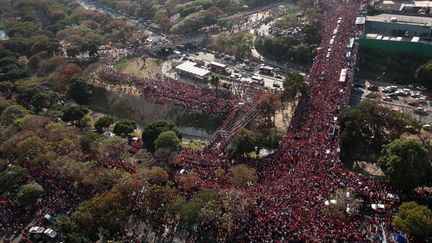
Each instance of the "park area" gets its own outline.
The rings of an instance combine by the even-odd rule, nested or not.
[[[163,74],[162,71],[162,61],[158,59],[148,58],[132,57],[134,58],[129,58],[123,59],[114,64],[114,69],[120,72],[125,73],[136,76],[142,78],[154,78],[158,76]]]

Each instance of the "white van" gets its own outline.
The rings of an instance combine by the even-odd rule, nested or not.
[[[251,77],[252,84],[253,83],[255,83],[260,85],[264,85],[264,80],[261,76],[257,75],[255,75]]]

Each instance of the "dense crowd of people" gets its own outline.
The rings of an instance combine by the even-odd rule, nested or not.
[[[300,99],[288,131],[282,141],[279,150],[274,154],[258,161],[244,161],[258,168],[260,173],[260,183],[249,188],[248,192],[258,198],[258,209],[251,213],[255,215],[250,222],[240,220],[235,238],[256,241],[285,240],[320,241],[330,241],[336,239],[348,241],[362,241],[387,237],[379,226],[390,227],[392,201],[386,185],[381,182],[366,178],[345,168],[340,160],[339,134],[337,120],[338,112],[348,105],[350,87],[355,66],[357,46],[354,46],[353,56],[346,57],[348,39],[357,37],[362,27],[355,25],[355,19],[359,13],[360,3],[352,2],[348,4],[336,1],[325,4],[327,15],[323,28],[323,43],[309,75],[310,93]],[[348,206],[343,217],[331,217],[325,213],[326,201],[331,200],[338,189],[351,192],[346,196],[361,199],[363,205],[356,211],[350,212]],[[385,204],[385,210],[378,212],[371,208],[371,204]],[[348,69],[347,79],[343,83],[339,80],[342,69]],[[209,164],[202,155],[194,155],[187,159],[192,160],[199,158],[203,164]],[[185,161],[188,156],[181,154],[180,160]],[[212,174],[204,171],[206,178],[211,178]],[[334,45],[330,46],[329,41],[334,37]],[[332,35],[336,27],[338,30],[336,36]],[[330,56],[326,55],[331,47]],[[212,157],[213,161],[219,161]]]
[[[309,76],[310,92],[308,97],[303,97],[298,106],[291,122],[292,123],[282,142],[277,154],[265,159],[261,174],[262,182],[259,186],[250,190],[258,195],[260,204],[254,222],[250,222],[242,229],[241,236],[252,240],[289,239],[293,240],[322,241],[335,239],[360,241],[380,237],[381,232],[367,227],[371,225],[379,225],[381,221],[389,226],[390,220],[389,213],[374,215],[370,209],[370,205],[374,203],[385,204],[388,208],[388,192],[385,185],[377,181],[368,179],[345,168],[339,158],[340,152],[337,119],[339,111],[347,106],[349,97],[349,89],[356,58],[355,54],[348,59],[346,57],[348,39],[356,37],[361,27],[355,25],[355,20],[359,11],[360,3],[342,4],[338,2],[326,3],[327,16],[323,28],[323,35],[322,48],[316,59]],[[362,199],[364,207],[357,213],[349,213],[342,218],[328,217],[325,213],[325,201],[332,199],[337,189],[348,190],[352,191],[351,197],[355,196]],[[342,69],[348,69],[348,77],[346,81],[340,82],[339,77]],[[339,28],[332,47],[328,45],[335,28]],[[331,48],[331,55],[327,57],[328,48]],[[337,20],[341,22],[337,27]]]
[[[141,93],[143,97],[151,101],[162,104],[172,104],[195,110],[200,110],[204,112],[220,115],[229,112],[234,105],[238,102],[236,98],[232,96],[228,90],[223,90],[221,89],[216,92],[209,88],[202,88],[183,82],[167,78],[157,77],[159,78],[141,78],[123,73],[110,69],[106,69],[101,72],[101,79],[105,82],[116,85],[133,84],[141,88]]]
[[[309,94],[301,97],[291,121],[290,127],[284,137],[277,152],[260,160],[244,159],[243,163],[248,163],[258,169],[260,183],[246,189],[247,194],[256,198],[258,203],[249,220],[238,219],[237,226],[231,240],[266,241],[332,241],[336,239],[342,241],[365,241],[382,238],[382,228],[390,227],[392,201],[386,185],[381,182],[364,177],[345,168],[340,160],[340,141],[337,120],[338,112],[348,105],[349,91],[355,66],[357,44],[350,58],[346,57],[348,39],[357,37],[361,27],[354,24],[360,8],[360,2],[333,1],[325,3],[326,19],[323,25],[323,38],[321,47],[309,75]],[[233,135],[254,113],[248,111],[255,110],[263,89],[241,87],[241,92],[234,97],[227,91],[216,92],[208,88],[201,88],[182,82],[166,78],[140,78],[115,71],[111,69],[104,69],[100,78],[111,85],[122,85],[126,82],[140,87],[143,97],[157,103],[167,103],[215,114],[230,114],[204,151],[182,149],[175,162],[181,169],[179,175],[192,170],[200,174],[199,188],[221,188],[229,185],[216,181],[215,168],[222,168],[228,170],[231,163],[222,149],[209,149],[216,146],[223,147]],[[54,213],[75,207],[81,199],[71,186],[68,192],[55,186],[44,174],[34,175],[41,182],[46,194],[37,204],[38,211],[31,218],[41,220],[46,213]],[[326,214],[325,209],[329,205],[324,202],[333,199],[338,188],[348,192],[346,197],[354,197],[362,200],[362,206],[350,212],[348,206],[342,217],[332,217]],[[18,221],[10,225],[2,225],[8,233],[17,233],[29,219],[7,201],[0,201],[2,217],[8,217],[7,222],[13,222],[14,218]],[[340,82],[339,77],[342,69],[348,69],[347,81]],[[379,212],[371,208],[371,204],[385,204],[385,209]],[[334,37],[334,43],[331,48],[328,42]],[[252,98],[251,103],[241,103],[247,99]],[[332,36],[335,28],[339,28],[337,34]],[[239,110],[246,111],[239,116]],[[330,56],[326,55],[330,47]]]
[[[49,219],[44,216],[48,215],[55,216],[60,212],[67,213],[71,213],[73,208],[75,208],[84,198],[78,194],[76,188],[68,181],[61,181],[54,179],[44,171],[33,171],[30,167],[24,166],[28,168],[30,173],[28,177],[37,182],[44,188],[44,191],[36,203],[27,209],[8,199],[1,199],[0,204],[0,236],[5,237],[0,239],[7,241],[8,237],[12,236],[12,239],[22,233],[22,242],[26,242],[29,236],[27,224],[40,225],[40,226],[47,225]]]

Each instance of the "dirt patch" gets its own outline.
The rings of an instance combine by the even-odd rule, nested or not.
[[[384,176],[384,174],[377,164],[363,161],[355,161],[354,164],[354,168],[356,168],[356,170],[360,170],[361,173],[364,174],[374,177],[379,178],[383,178]]]
[[[278,131],[284,133],[286,132],[288,128],[294,112],[297,105],[298,101],[292,101],[294,102],[282,103],[281,108],[281,109],[276,111],[275,118],[275,126],[277,130]]]

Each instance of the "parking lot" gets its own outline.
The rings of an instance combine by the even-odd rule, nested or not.
[[[178,63],[186,61],[190,61],[198,63],[199,66],[205,68],[212,62],[217,62],[226,65],[228,72],[225,76],[230,76],[230,80],[226,80],[224,81],[245,82],[253,83],[255,78],[262,79],[259,83],[271,89],[282,89],[284,76],[290,70],[287,68],[273,67],[269,67],[273,71],[268,72],[267,75],[259,70],[265,64],[251,61],[247,59],[243,60],[237,60],[235,57],[214,51],[203,48],[193,51],[188,51],[184,50],[180,51],[174,51],[177,53],[174,58],[169,60],[170,63]]]
[[[380,81],[362,80],[357,80],[353,85],[351,92],[351,96],[350,105],[353,106],[357,105],[361,100],[373,97],[375,93],[379,98],[381,104],[393,110],[403,112],[408,112],[415,118],[426,124],[432,124],[432,108],[431,104],[432,97],[430,91],[426,90],[424,87],[413,84],[407,85],[396,85]]]

